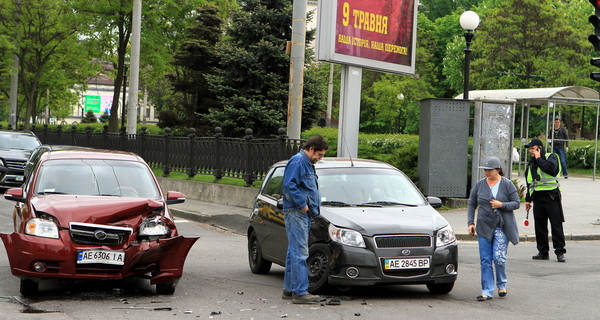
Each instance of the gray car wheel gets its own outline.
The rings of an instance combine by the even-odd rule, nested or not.
[[[272,262],[265,260],[262,256],[262,252],[259,241],[257,239],[255,231],[252,231],[248,239],[248,253],[249,265],[252,272],[256,274],[266,274],[271,270]]]
[[[315,244],[310,247],[308,260],[309,278],[309,292],[314,293],[323,290],[328,286],[328,278],[330,273],[332,252],[328,246],[324,244]]]

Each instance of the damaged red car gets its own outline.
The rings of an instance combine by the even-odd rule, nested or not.
[[[21,188],[8,189],[5,193],[5,199],[15,201],[13,217],[14,232],[10,234],[0,234],[5,246],[13,275],[20,277],[20,290],[23,295],[32,295],[38,293],[40,280],[51,279],[119,280],[132,277],[149,278],[159,294],[172,294],[182,274],[185,260],[189,251],[198,238],[180,236],[167,205],[185,202],[183,193],[170,191],[164,196],[153,173],[145,161],[135,154],[115,151],[88,149],[46,151],[35,163],[32,172]]]

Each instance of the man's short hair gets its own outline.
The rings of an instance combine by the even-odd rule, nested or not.
[[[329,146],[328,142],[324,140],[322,136],[320,135],[314,135],[316,136],[311,136],[306,142],[303,148],[304,150],[308,150],[312,148],[313,148],[314,151],[319,151],[328,150]]]

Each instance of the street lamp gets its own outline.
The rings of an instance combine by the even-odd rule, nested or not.
[[[460,15],[460,24],[462,28],[466,31],[464,35],[466,42],[466,47],[464,50],[465,54],[464,73],[464,89],[463,98],[467,100],[470,98],[468,96],[469,92],[469,75],[470,63],[472,52],[470,48],[471,42],[474,36],[472,32],[477,28],[480,22],[480,18],[475,12],[471,11],[466,11]]]

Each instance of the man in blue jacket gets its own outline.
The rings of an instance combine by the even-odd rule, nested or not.
[[[317,177],[314,164],[321,160],[330,145],[320,136],[314,136],[309,139],[301,150],[288,161],[283,178],[283,202],[285,226],[288,240],[288,246],[285,266],[283,299],[292,299],[292,303],[299,304],[314,303],[324,300],[320,297],[308,293],[308,270],[307,261],[309,253],[308,241],[311,223],[311,218],[319,215],[320,198]]]

